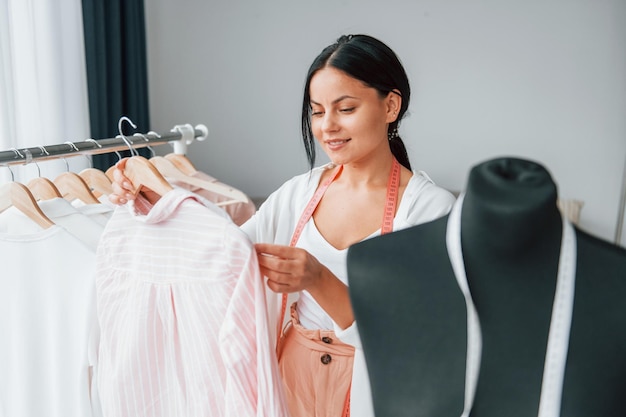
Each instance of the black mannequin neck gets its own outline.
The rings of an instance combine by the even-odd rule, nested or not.
[[[470,173],[462,209],[461,228],[464,255],[469,256],[474,255],[500,257],[523,257],[527,254],[537,255],[537,249],[546,250],[545,245],[561,238],[561,218],[557,206],[557,191],[556,186],[547,170],[540,165],[526,160],[511,158],[501,158],[475,166]]]

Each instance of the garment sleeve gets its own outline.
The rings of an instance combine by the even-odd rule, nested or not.
[[[240,242],[231,242],[230,247],[239,248],[232,252],[230,263],[235,279],[235,286],[219,336],[221,353],[227,371],[225,389],[225,416],[230,417],[250,416],[263,417],[287,417],[288,413],[276,357],[270,335],[264,284],[259,268],[256,253],[238,229],[231,237],[238,238]]]
[[[241,230],[245,233],[252,242],[256,242],[259,240],[255,237],[257,236],[256,229],[257,229],[256,225],[258,220],[258,212],[257,214],[252,215],[249,219],[240,226]]]
[[[242,225],[253,216],[256,211],[256,207],[253,201],[249,199],[247,202],[232,204],[224,206],[224,210],[228,213],[231,218],[236,225]]]
[[[128,202],[126,205],[129,211],[133,215],[146,215],[149,213],[153,206],[141,193],[138,193],[135,199]]]

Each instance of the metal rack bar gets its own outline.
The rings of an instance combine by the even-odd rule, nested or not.
[[[91,139],[75,142],[67,142],[60,144],[15,149],[0,151],[0,166],[27,164],[35,160],[46,160],[77,155],[109,153],[109,152],[131,150],[121,135],[115,137],[95,140]],[[183,131],[175,128],[171,131],[161,134],[150,132],[144,134],[136,133],[132,135],[124,135],[134,149],[180,141],[187,138]],[[194,128],[188,125],[194,132],[194,139],[204,140],[208,132],[203,125],[199,125]]]

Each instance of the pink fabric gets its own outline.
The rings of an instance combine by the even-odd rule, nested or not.
[[[354,356],[354,347],[340,341],[332,330],[306,329],[299,323],[298,315],[294,303],[291,307],[291,323],[284,333],[278,346],[279,365],[290,410],[292,416],[321,417],[340,417],[345,415],[344,410],[350,389]]]
[[[98,249],[96,278],[98,315],[101,328],[98,383],[105,417],[237,416],[280,417],[288,414],[268,327],[264,285],[253,246],[245,234],[216,208],[204,206],[191,193],[177,189],[164,195],[145,217],[134,215],[125,207],[118,207],[106,227]]]
[[[247,202],[241,202],[220,206],[231,218],[236,225],[241,225],[251,217],[256,211],[256,206],[249,198]],[[230,200],[229,197],[192,185],[173,180],[169,181],[175,185],[193,192],[214,203],[218,203]],[[218,180],[207,174],[197,170],[193,175],[193,177],[218,184],[222,184]]]

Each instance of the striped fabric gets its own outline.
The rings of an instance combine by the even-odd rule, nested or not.
[[[239,202],[220,206],[229,216],[235,224],[239,226],[249,219],[256,211],[256,207],[253,201],[249,199],[247,202]],[[214,203],[224,202],[230,200],[230,198],[209,190],[207,190],[197,186],[170,179],[168,181],[172,184],[195,193]],[[201,171],[197,171],[190,176],[210,183],[214,183],[230,187],[227,185],[220,182],[213,177]]]
[[[97,308],[101,330],[97,379],[104,416],[128,417],[261,416],[274,417],[287,416],[280,378],[269,334],[264,285],[253,246],[245,234],[219,209],[183,190],[177,189],[166,193],[146,216],[134,215],[124,207],[117,208],[105,229],[97,253]]]

